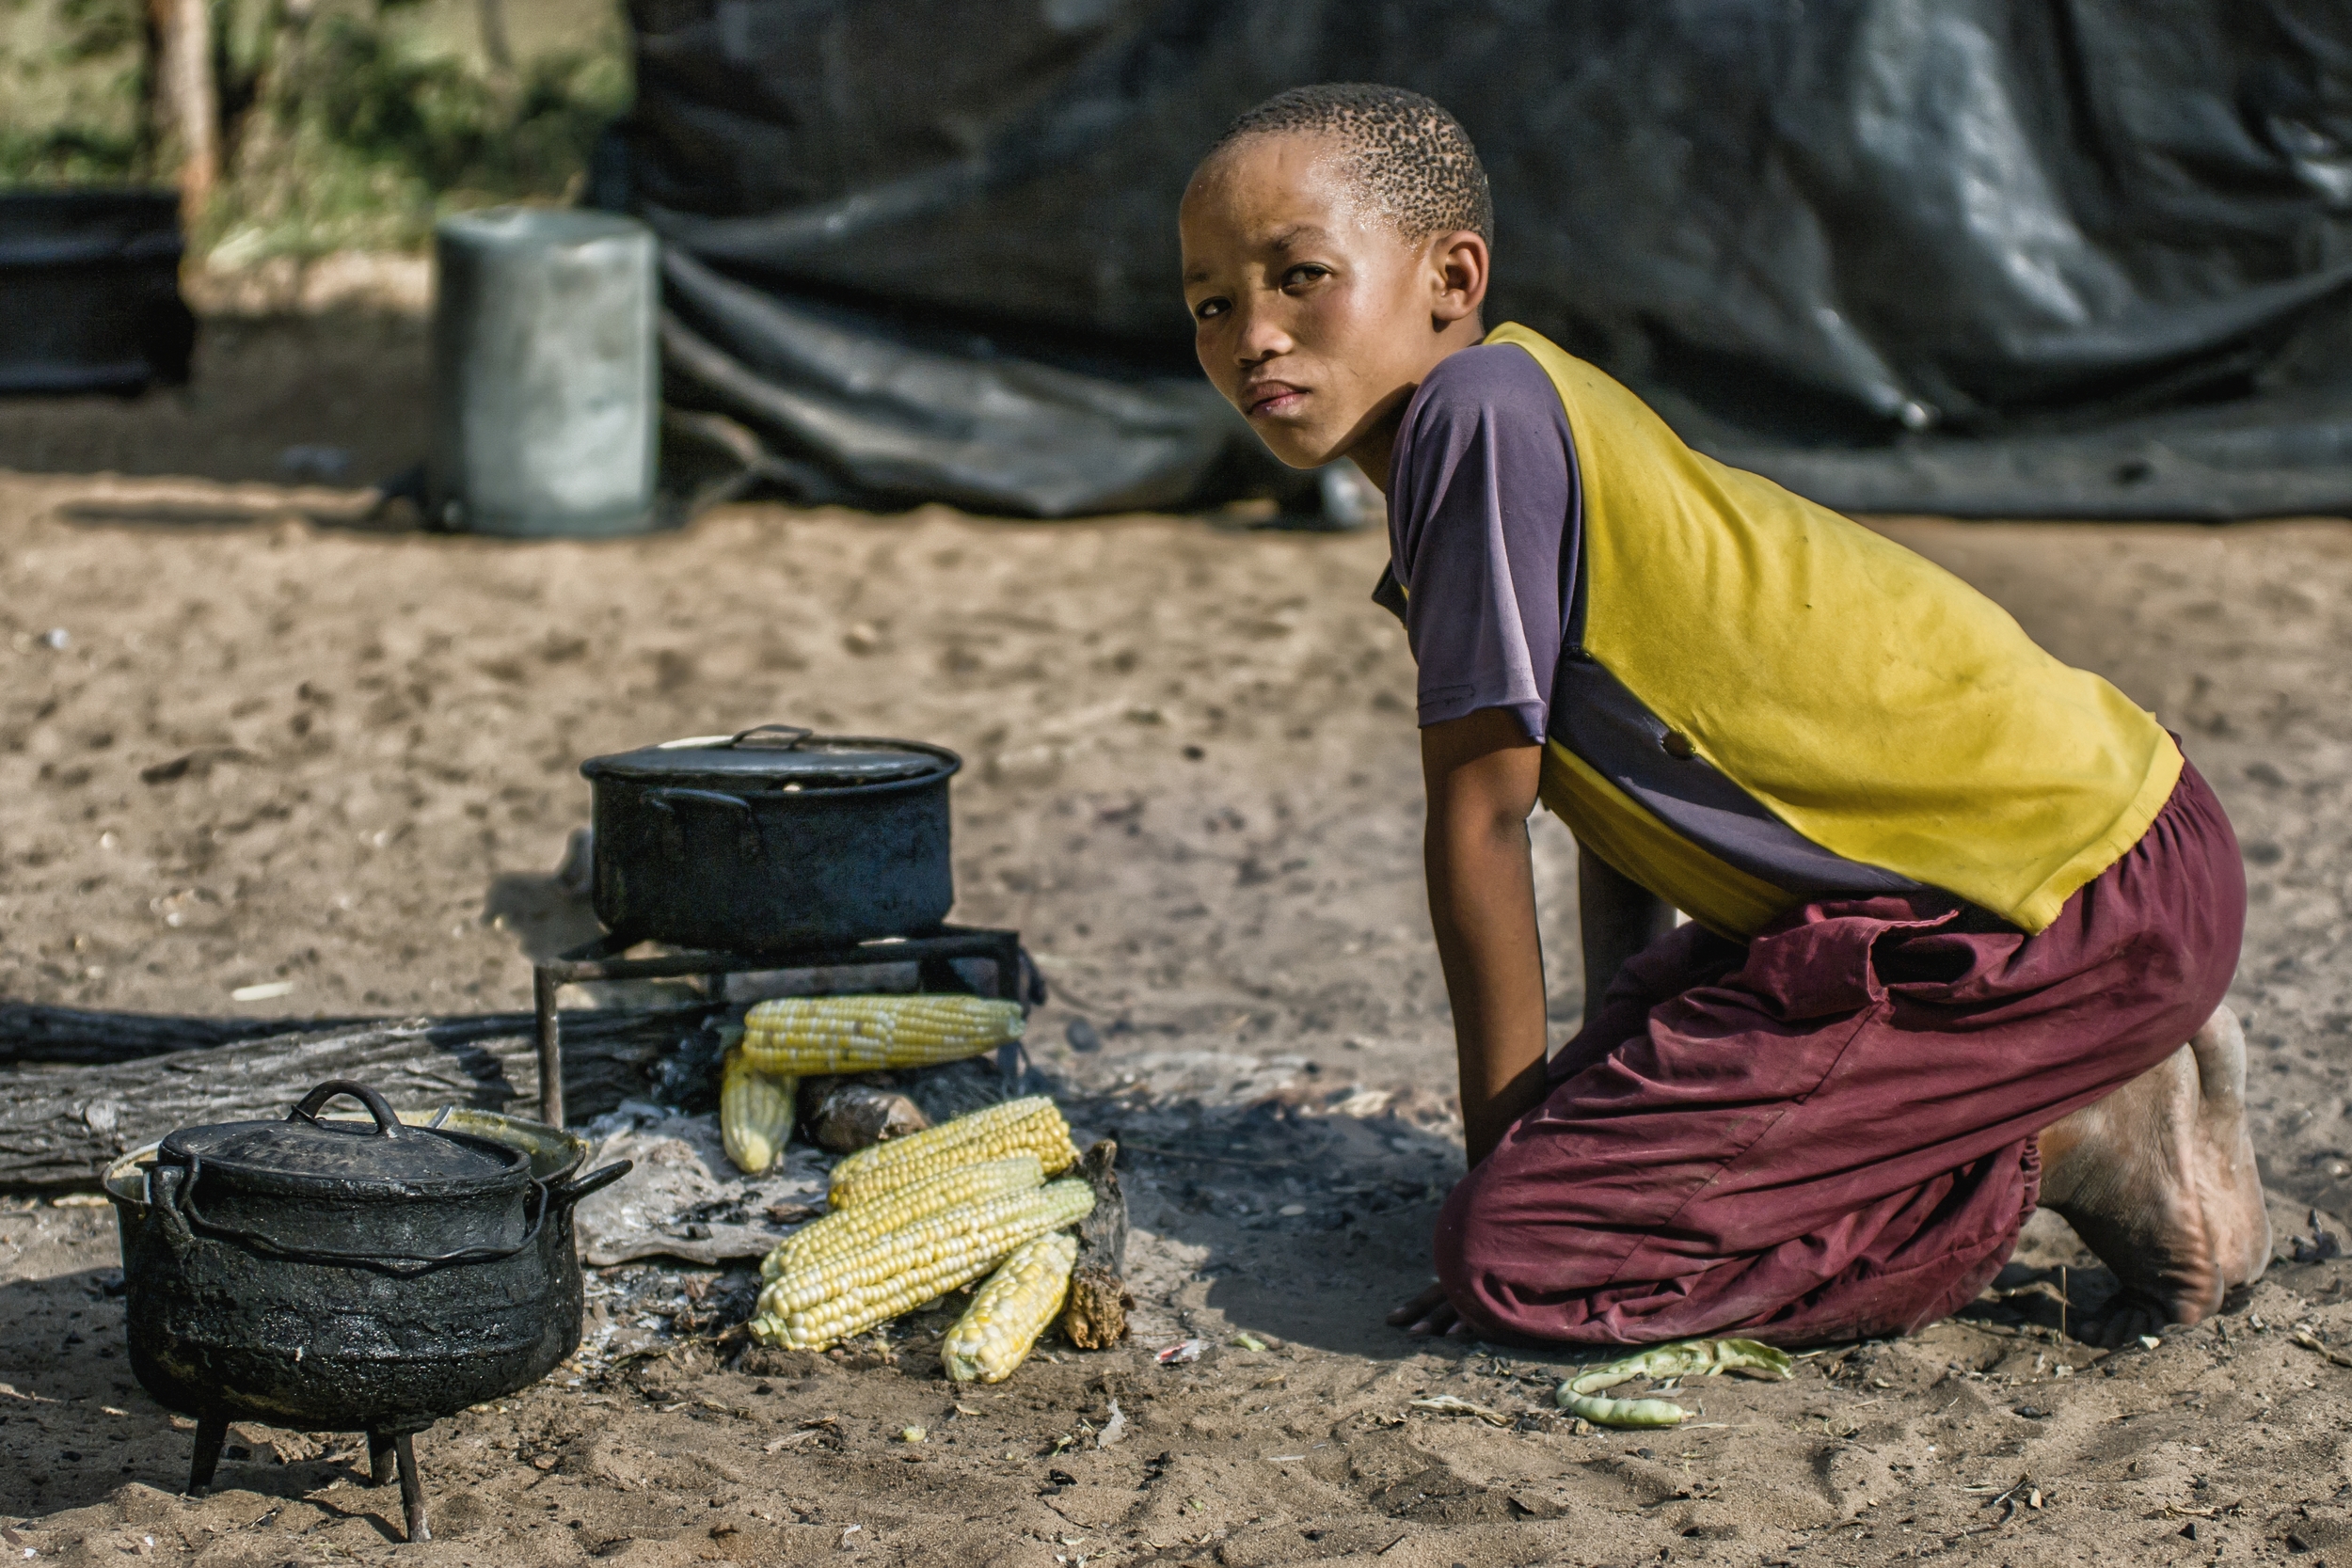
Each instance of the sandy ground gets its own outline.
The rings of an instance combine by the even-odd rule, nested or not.
[[[352,1440],[243,1429],[212,1497],[180,1498],[189,1441],[127,1376],[108,1212],[24,1200],[0,1214],[0,1539],[10,1560],[613,1562],[1726,1562],[2352,1560],[2345,1264],[2291,1259],[2352,1203],[2343,914],[2352,878],[2342,791],[2352,743],[2352,531],[2330,521],[2211,529],[1884,522],[1889,531],[1987,589],[2060,656],[2103,671],[2179,730],[2239,825],[2255,892],[2239,987],[2281,1262],[2218,1322],[2104,1356],[2060,1333],[2059,1266],[2074,1311],[2100,1299],[2105,1278],[2045,1215],[1992,1295],[1918,1338],[1811,1356],[1794,1383],[1702,1385],[1699,1421],[1674,1433],[1582,1433],[1541,1418],[1559,1361],[1385,1330],[1379,1311],[1426,1277],[1426,1227],[1457,1168],[1446,1013],[1421,901],[1410,665],[1398,630],[1367,602],[1380,539],[1253,533],[1166,517],[1045,526],[732,508],[677,534],[622,544],[516,546],[351,528],[347,493],[278,488],[287,447],[340,448],[352,480],[393,471],[422,441],[421,344],[412,321],[357,313],[216,332],[194,395],[0,408],[0,996],[169,1012],[463,1011],[527,1005],[523,949],[578,934],[549,874],[588,807],[579,760],[649,740],[773,720],[942,741],[969,759],[956,788],[960,919],[1020,927],[1056,990],[1033,1038],[1081,1123],[1129,1142],[1139,1335],[1128,1349],[1041,1357],[1001,1388],[953,1396],[937,1375],[935,1316],[843,1359],[757,1352],[729,1366],[695,1339],[740,1277],[665,1272],[663,1313],[631,1307],[641,1354],[446,1421],[420,1441],[439,1539],[395,1547],[396,1500],[362,1487]],[[1578,1016],[1569,840],[1535,824],[1558,1027]],[[1414,1407],[1443,1393],[1501,1412],[1508,1426]],[[1189,1336],[1211,1344],[1197,1364],[1163,1368],[1151,1352]],[[1104,1043],[1073,1053],[1064,1032],[1083,1017]],[[274,980],[289,993],[245,1005],[230,990]]]

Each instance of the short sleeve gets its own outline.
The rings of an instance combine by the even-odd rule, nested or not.
[[[1466,349],[1442,360],[1418,388],[1401,422],[1390,469],[1391,569],[1405,596],[1404,619],[1419,670],[1418,719],[1424,728],[1494,706],[1515,712],[1532,741],[1546,731],[1554,670],[1563,643],[1578,541],[1578,496],[1572,441],[1559,395],[1534,358],[1514,345],[1499,344]]]

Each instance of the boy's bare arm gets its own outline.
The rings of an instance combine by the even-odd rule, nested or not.
[[[1579,864],[1579,904],[1583,966],[1585,1019],[1591,1019],[1613,980],[1627,960],[1674,927],[1674,910],[1664,901],[1580,845]]]
[[[1542,753],[1508,710],[1487,709],[1421,731],[1427,809],[1424,860],[1431,915],[1454,1014],[1468,1157],[1473,1166],[1494,1148],[1512,1122],[1542,1101],[1547,1037],[1544,982],[1526,819],[1535,804]]]

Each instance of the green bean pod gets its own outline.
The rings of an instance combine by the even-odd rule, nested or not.
[[[1785,1353],[1754,1340],[1700,1338],[1653,1346],[1632,1355],[1586,1371],[1561,1385],[1554,1398],[1560,1407],[1596,1424],[1621,1427],[1674,1427],[1688,1418],[1678,1405],[1661,1399],[1626,1400],[1597,1398],[1602,1391],[1638,1378],[1664,1381],[1675,1378],[1721,1376],[1724,1371],[1740,1371],[1779,1380],[1792,1376],[1792,1363]]]
[[[1625,1400],[1572,1393],[1564,1386],[1557,1401],[1566,1412],[1597,1425],[1620,1428],[1671,1428],[1679,1426],[1686,1418],[1685,1410],[1669,1401],[1659,1399]]]

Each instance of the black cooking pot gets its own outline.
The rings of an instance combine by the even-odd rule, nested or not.
[[[237,1418],[296,1430],[402,1433],[536,1382],[579,1344],[583,1297],[570,1219],[576,1202],[628,1172],[626,1161],[573,1180],[586,1146],[570,1139],[568,1156],[542,1169],[528,1149],[485,1136],[404,1125],[374,1089],[340,1080],[315,1087],[286,1119],[183,1129],[160,1145],[140,1203],[109,1181],[121,1230],[130,1360],[139,1382],[165,1406],[200,1418],[198,1486],[210,1477],[205,1439]],[[360,1099],[373,1123],[322,1120],[316,1113],[339,1093]]]
[[[795,726],[764,725],[728,736],[697,737],[589,760],[580,769],[594,786],[594,911],[612,932],[685,946],[754,953],[854,943],[881,936],[923,934],[939,927],[953,905],[948,784],[961,759],[941,747],[898,740],[818,736]]]

